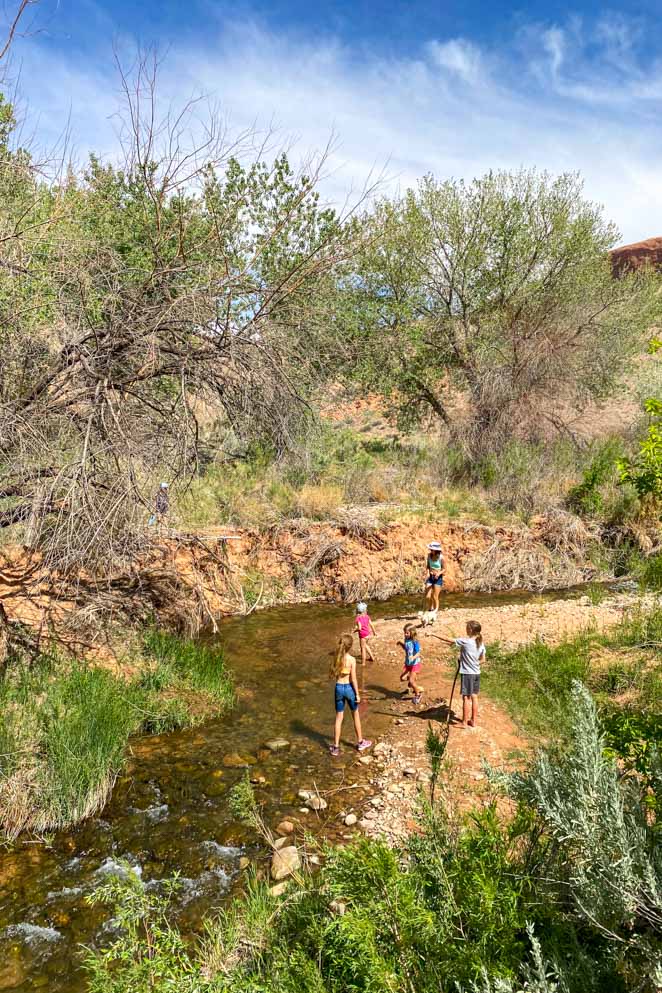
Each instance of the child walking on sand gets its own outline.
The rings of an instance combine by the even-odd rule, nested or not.
[[[363,738],[359,711],[360,695],[356,677],[356,659],[349,653],[352,647],[353,639],[351,635],[347,634],[341,637],[338,642],[334,659],[331,666],[331,676],[335,681],[335,708],[336,712],[334,736],[334,743],[330,748],[331,754],[336,758],[340,753],[340,738],[346,702],[349,706],[352,713],[357,740],[357,751],[363,751],[369,748],[373,742]]]
[[[405,656],[403,670],[400,677],[400,682],[407,680],[407,689],[403,692],[406,696],[411,688],[413,695],[413,703],[417,705],[421,702],[423,690],[417,683],[417,675],[421,667],[421,660],[420,645],[415,636],[416,626],[412,624],[406,624],[404,628],[404,641],[397,644],[404,649]]]
[[[479,714],[480,667],[481,659],[486,659],[486,651],[482,636],[481,623],[471,620],[466,623],[466,638],[449,639],[437,636],[442,641],[450,645],[455,645],[460,648],[459,665],[459,671],[461,679],[461,691],[463,703],[462,728],[477,727]]]
[[[361,663],[365,665],[367,661],[374,661],[374,657],[368,643],[370,637],[376,634],[374,627],[367,612],[368,608],[366,603],[360,601],[357,605],[357,614],[355,620],[354,632],[358,634],[361,657]]]

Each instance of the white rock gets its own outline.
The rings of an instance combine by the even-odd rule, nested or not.
[[[411,765],[407,767],[403,768],[402,772],[404,776],[416,778],[417,774],[417,769]]]
[[[308,798],[306,802],[308,807],[314,811],[318,811],[326,809],[328,805],[327,801],[321,797],[316,795],[313,795]]]
[[[355,813],[348,813],[344,819],[344,824],[349,827],[350,827],[356,824],[358,819]]]

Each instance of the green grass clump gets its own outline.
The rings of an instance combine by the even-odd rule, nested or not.
[[[102,807],[123,764],[127,742],[134,733],[160,733],[194,725],[231,707],[234,699],[232,684],[218,649],[152,629],[145,635],[139,675],[130,680],[106,669],[52,652],[30,659],[19,656],[10,659],[0,690],[0,828],[11,838],[26,830],[43,832],[75,823]]]
[[[537,640],[511,652],[502,652],[497,645],[489,650],[489,661],[483,670],[481,689],[504,705],[530,734],[546,735],[553,728],[562,728],[565,722],[566,704],[573,680],[586,681],[590,670],[590,651],[594,636],[589,632],[553,647]]]
[[[160,690],[179,687],[196,691],[206,695],[216,704],[228,709],[234,702],[234,689],[223,660],[223,653],[219,647],[191,640],[157,629],[151,629],[144,637],[145,654],[156,663],[143,677],[143,686],[158,686]]]

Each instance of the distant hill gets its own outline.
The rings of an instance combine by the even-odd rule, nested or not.
[[[627,270],[638,268],[646,264],[650,264],[662,272],[662,237],[654,237],[639,242],[619,247],[611,252],[612,265],[615,274],[619,274]]]

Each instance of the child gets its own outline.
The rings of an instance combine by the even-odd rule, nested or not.
[[[459,671],[461,678],[461,691],[463,702],[463,714],[461,728],[478,727],[480,676],[480,660],[486,658],[486,651],[481,632],[481,624],[472,620],[466,623],[466,638],[449,639],[440,637],[439,639],[450,645],[456,645],[460,648],[459,665]]]
[[[400,681],[407,679],[408,688],[403,692],[406,696],[410,689],[414,692],[413,703],[417,706],[422,700],[423,688],[417,685],[416,674],[420,671],[421,663],[420,644],[415,638],[415,624],[406,624],[404,628],[404,642],[398,642],[399,646],[403,648],[405,653],[404,667],[400,677]]]
[[[360,696],[356,678],[356,660],[349,652],[352,647],[353,637],[347,633],[339,639],[334,659],[331,666],[331,678],[335,679],[335,706],[336,714],[335,723],[334,744],[330,748],[331,754],[336,758],[340,753],[340,737],[344,714],[345,702],[349,705],[352,714],[357,740],[357,751],[363,751],[369,748],[373,742],[363,738],[358,706],[360,702]]]
[[[443,585],[443,557],[441,549],[441,544],[437,541],[429,542],[428,549],[428,555],[426,561],[426,566],[428,574],[425,585],[427,610],[432,611],[436,613],[439,607],[440,592]]]
[[[355,619],[354,633],[358,633],[361,656],[361,663],[365,665],[367,661],[374,661],[374,657],[368,643],[368,639],[376,634],[375,630],[367,611],[367,604],[363,602],[357,603],[357,615]]]

